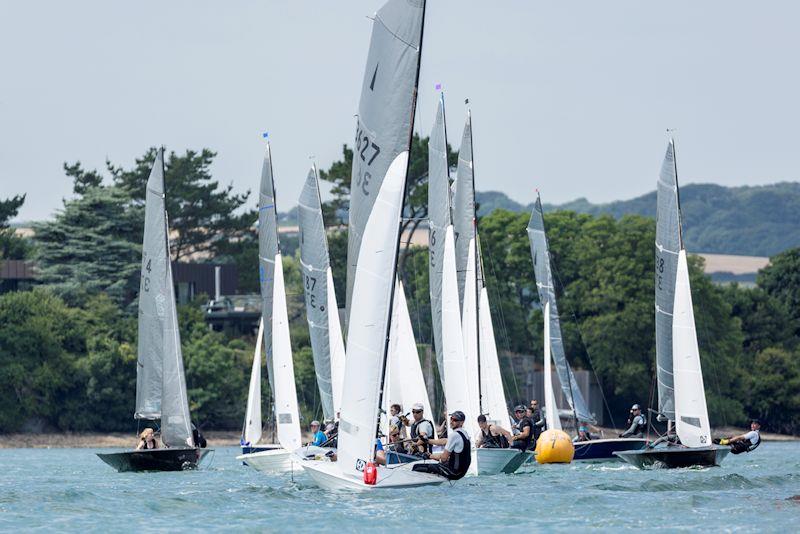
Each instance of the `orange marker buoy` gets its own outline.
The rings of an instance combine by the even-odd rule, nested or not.
[[[551,429],[544,432],[538,438],[535,450],[536,461],[540,464],[555,463],[571,463],[574,456],[574,446],[568,434],[560,430]]]

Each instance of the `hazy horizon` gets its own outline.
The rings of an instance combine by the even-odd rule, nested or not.
[[[449,141],[457,149],[464,121],[464,98],[469,97],[474,119],[476,186],[480,191],[500,191],[524,205],[532,201],[537,187],[547,204],[560,204],[583,197],[594,203],[631,199],[653,190],[666,145],[666,128],[675,128],[681,184],[759,185],[796,180],[800,172],[794,155],[800,79],[793,66],[800,39],[794,28],[800,6],[787,1],[758,6],[744,1],[671,2],[668,9],[631,0],[602,5],[584,0],[570,5],[504,1],[502,9],[477,2],[428,1],[416,127],[426,137],[434,119],[438,82],[445,86]],[[72,191],[61,164],[80,160],[85,168],[104,170],[106,158],[127,168],[149,147],[162,144],[176,152],[207,147],[218,153],[212,172],[221,184],[233,183],[236,191],[254,190],[259,177],[264,131],[270,131],[280,212],[289,211],[296,203],[312,155],[323,170],[341,155],[341,145],[351,141],[371,26],[368,17],[384,2],[380,0],[334,4],[303,1],[288,3],[239,2],[228,5],[200,2],[113,4],[87,0],[75,2],[6,2],[0,26],[0,62],[4,75],[0,93],[0,198],[28,193],[18,221],[49,218]]]

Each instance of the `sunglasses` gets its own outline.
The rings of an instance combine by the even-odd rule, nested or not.
[[[412,410],[412,413],[421,413],[424,411],[422,410]]]

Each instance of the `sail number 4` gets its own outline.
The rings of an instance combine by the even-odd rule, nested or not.
[[[150,277],[146,276],[143,279],[143,289],[145,292],[149,292],[149,278]],[[152,259],[148,259],[146,265],[145,264],[145,269],[149,274],[151,271],[151,263]]]

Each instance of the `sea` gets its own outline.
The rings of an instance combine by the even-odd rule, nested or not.
[[[195,471],[172,473],[117,473],[94,455],[111,449],[0,449],[0,531],[125,532],[199,531],[280,532],[449,532],[455,529],[473,531],[551,531],[663,529],[674,531],[795,531],[800,528],[800,442],[766,442],[753,453],[727,457],[721,468],[640,471],[620,462],[533,466],[518,474],[468,478],[438,487],[386,491],[367,494],[329,493],[314,487],[307,475],[266,476],[236,461],[237,448],[217,448],[205,468]]]

